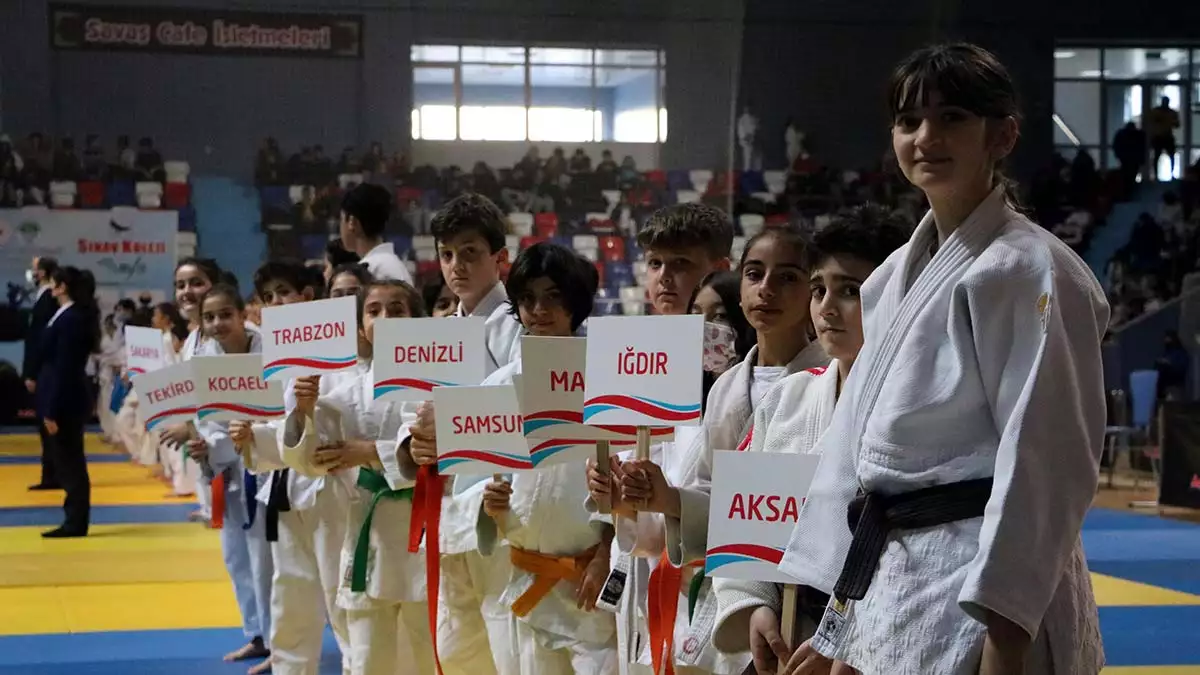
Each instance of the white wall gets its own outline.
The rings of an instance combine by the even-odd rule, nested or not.
[[[640,170],[659,168],[659,144],[585,143],[474,141],[436,141],[414,140],[412,144],[412,166],[428,164],[440,167],[456,165],[468,172],[476,161],[484,161],[494,168],[511,167],[523,157],[530,145],[536,145],[542,158],[548,158],[556,147],[562,147],[568,160],[578,146],[584,148],[591,158],[594,166],[600,161],[602,150],[611,150],[615,161],[619,164],[626,155],[632,156]]]

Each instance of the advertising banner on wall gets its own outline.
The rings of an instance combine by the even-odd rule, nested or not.
[[[52,47],[62,50],[92,50],[251,56],[295,56],[341,58],[360,58],[362,54],[362,20],[361,16],[290,13],[275,13],[175,8],[51,4],[49,14]]]
[[[99,288],[121,294],[154,291],[166,295],[172,287],[177,248],[178,214],[174,211],[142,211],[130,208],[119,208],[111,210],[52,210],[41,207],[19,209],[0,209],[0,281],[23,285],[33,257],[47,256],[55,258],[61,265],[70,265],[89,270],[94,274]]]

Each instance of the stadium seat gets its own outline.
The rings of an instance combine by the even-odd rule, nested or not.
[[[403,260],[408,260],[411,256],[410,254],[414,248],[413,243],[413,237],[404,235],[391,235],[386,238],[392,243],[397,256]]]
[[[642,315],[646,313],[646,289],[639,286],[621,287],[620,294],[622,309],[622,313],[626,315]]]
[[[116,181],[108,184],[106,189],[107,203],[110,207],[123,206],[137,206],[137,195],[135,190],[134,183],[125,181]]]
[[[738,221],[743,235],[748,238],[752,237],[762,231],[766,222],[763,215],[746,213],[739,216]]]
[[[735,262],[739,261],[745,248],[747,237],[743,236],[735,236],[733,239],[730,254],[731,259]]]
[[[276,209],[286,212],[290,212],[293,203],[290,198],[289,193],[289,188],[285,186],[264,186],[259,189],[260,202],[263,209]]]
[[[421,202],[423,194],[419,188],[408,186],[397,188],[396,197],[396,204],[404,204],[417,202]]]
[[[696,203],[700,201],[701,197],[701,193],[693,190],[680,190],[676,192],[676,203],[681,204]]]
[[[172,160],[164,162],[164,171],[167,183],[187,183],[190,175],[190,167],[189,162]]]
[[[180,209],[186,206],[190,203],[190,196],[191,188],[188,183],[166,183],[164,194],[164,203],[167,209]]]
[[[700,170],[693,170],[689,172],[689,177],[692,184],[692,189],[702,194],[706,192],[709,184],[712,180],[713,176],[713,171],[702,169]]]
[[[775,213],[765,217],[765,225],[768,227],[782,227],[788,225],[789,221],[789,217],[787,213]]]
[[[135,187],[138,207],[144,209],[156,209],[161,208],[162,204],[163,187],[161,183],[145,181],[147,182],[138,182]]]
[[[506,243],[505,247],[508,251],[509,260],[514,260],[520,251],[520,245],[521,237],[514,234],[508,234],[505,238]]]
[[[512,233],[520,237],[526,237],[533,234],[534,222],[534,217],[532,213],[522,212],[508,214],[508,219],[511,225]]]
[[[644,175],[646,182],[660,189],[666,189],[668,185],[668,178],[666,172],[661,170],[656,169],[654,170],[646,171]]]
[[[301,185],[292,185],[287,187],[289,200],[292,205],[298,204],[303,199],[303,191],[305,186]]]
[[[77,187],[80,200],[80,208],[103,208],[105,201],[105,186],[102,182],[96,181],[87,181],[78,183]]]
[[[764,171],[763,177],[767,190],[773,194],[778,195],[783,194],[786,190],[787,177],[785,171]]]
[[[598,238],[598,244],[600,248],[604,253],[605,259],[613,262],[625,260],[626,254],[624,237],[611,236],[602,236]]]
[[[749,196],[753,199],[757,200],[764,204],[772,204],[776,203],[776,195],[772,193],[764,191],[758,191],[756,192],[752,192]]]
[[[585,214],[585,222],[588,229],[613,230],[613,225],[609,218],[608,213],[600,212],[590,212]]]
[[[328,241],[328,236],[320,234],[307,234],[300,236],[300,245],[302,257],[306,259],[324,259],[326,245]]]
[[[412,244],[412,248],[415,259],[419,262],[438,261],[436,241],[432,235],[418,235],[413,237]]]
[[[673,191],[684,190],[693,190],[692,179],[687,171],[676,170],[668,171],[668,188]]]
[[[426,279],[441,274],[439,262],[435,260],[433,261],[419,261],[416,263],[417,279]]]
[[[178,210],[178,228],[180,232],[196,232],[196,212],[193,206],[188,205]]]
[[[549,238],[555,236],[558,231],[559,220],[557,213],[539,213],[534,216],[534,229],[535,233],[538,237]]]
[[[50,205],[55,208],[66,209],[74,207],[78,188],[76,183],[72,181],[56,181],[49,184],[50,201]]]
[[[615,208],[620,201],[621,194],[619,190],[602,190],[601,192],[608,205],[608,211],[611,212],[613,208]]]
[[[177,254],[177,258],[181,258],[195,256],[197,248],[197,235],[193,232],[181,232],[178,233],[176,241]]]
[[[520,248],[522,251],[539,242],[549,240],[551,237],[529,236],[521,237],[520,244]]]
[[[361,174],[340,174],[338,177],[338,185],[341,190],[345,191],[364,182],[364,176]]]
[[[618,316],[622,314],[621,300],[614,298],[599,297],[594,301],[593,316]]]
[[[598,284],[599,288],[604,288],[606,281],[606,265],[602,262],[592,261],[598,275]]]
[[[751,195],[755,193],[764,192],[768,191],[762,171],[743,171],[740,177],[739,184],[739,193]]]

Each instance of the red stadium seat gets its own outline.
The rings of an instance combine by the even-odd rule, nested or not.
[[[417,273],[418,277],[424,279],[441,273],[440,268],[439,261],[435,260],[430,261],[421,261],[417,262]]]
[[[666,190],[668,183],[668,177],[665,171],[656,169],[645,172],[644,176],[647,182],[654,186]]]
[[[519,250],[522,251],[540,242],[549,240],[552,237],[535,235],[533,236],[528,236],[520,238],[519,246]]]
[[[408,186],[398,188],[396,195],[397,204],[404,204],[418,202],[422,201],[422,191],[418,188]]]
[[[94,181],[78,183],[78,193],[81,208],[102,208],[105,203],[105,187],[102,182]]]
[[[606,271],[605,264],[602,260],[594,263],[594,266],[597,271],[598,275],[598,288],[605,288],[605,277]]]
[[[603,236],[599,238],[599,246],[605,260],[616,262],[625,260],[625,241],[622,237],[616,236]]]
[[[165,208],[172,209],[180,209],[186,207],[190,202],[190,185],[186,183],[168,183],[165,185],[164,202]]]
[[[557,234],[559,223],[557,213],[539,213],[534,216],[535,232],[536,236],[544,238],[551,238]]]

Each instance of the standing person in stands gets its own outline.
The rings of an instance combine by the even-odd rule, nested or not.
[[[478,551],[475,528],[482,501],[482,490],[486,476],[458,476],[454,476],[442,509],[438,545],[440,549],[440,579],[430,579],[431,586],[438,585],[437,652],[444,675],[484,675],[497,672],[490,644],[504,645],[510,642],[509,612],[498,599],[508,581],[509,567],[507,551],[485,559]],[[484,317],[488,374],[504,366],[518,356],[521,325],[509,311],[506,289],[500,279],[500,265],[508,260],[505,246],[506,218],[496,205],[481,195],[466,193],[449,201],[435,216],[430,226],[437,244],[442,276],[459,301],[454,317]],[[436,460],[436,428],[432,402],[420,406],[416,423],[401,430],[398,441],[410,452]],[[516,675],[503,671],[499,675]]]
[[[90,514],[90,484],[84,447],[84,426],[91,413],[86,365],[99,343],[99,318],[95,300],[95,280],[91,272],[68,266],[54,270],[52,294],[60,307],[47,324],[42,339],[36,392],[37,410],[50,442],[55,480],[66,492],[64,503],[65,520],[59,528],[42,533],[43,538],[66,538],[87,536]]]
[[[404,262],[396,255],[393,243],[384,241],[383,236],[386,224],[392,214],[392,198],[388,190],[377,185],[364,183],[356,186],[347,192],[343,198],[341,208],[339,234],[345,249],[358,255],[376,280],[392,279],[412,283],[411,274]]]
[[[904,176],[927,196],[931,207],[906,245],[886,260],[862,289],[864,344],[818,448],[823,457],[779,569],[833,597],[796,673],[822,672],[832,657],[864,673],[937,673],[941,675],[1096,675],[1104,664],[1096,607],[1079,531],[1095,493],[1106,415],[1100,344],[1110,315],[1103,291],[1085,264],[1062,241],[1018,212],[1001,166],[1019,138],[1017,90],[1006,68],[990,52],[968,43],[918,49],[896,68],[889,89],[893,147]]]
[[[54,285],[53,276],[58,268],[56,259],[48,257],[34,257],[29,280],[37,285],[37,293],[34,305],[30,313],[30,324],[25,335],[22,373],[26,387],[30,394],[36,394],[36,383],[41,367],[43,347],[43,334],[49,321],[58,311],[60,306],[53,291]],[[54,468],[50,440],[42,420],[38,417],[37,424],[42,449],[40,482],[30,486],[30,490],[52,490],[61,489]]]

